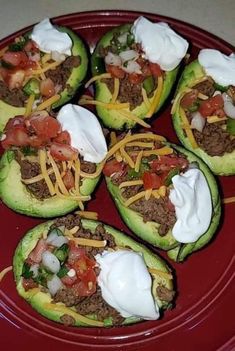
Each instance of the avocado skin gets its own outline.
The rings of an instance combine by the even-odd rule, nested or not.
[[[79,55],[81,58],[81,63],[78,67],[74,67],[68,80],[66,85],[70,86],[70,90],[66,87],[60,94],[60,99],[52,105],[52,109],[54,109],[65,104],[67,102],[74,96],[77,90],[81,84],[86,75],[88,66],[88,56],[86,48],[82,41],[73,31],[68,28],[60,26],[57,26],[57,29],[68,34],[72,40],[73,43],[72,50],[73,55],[75,56]],[[8,104],[1,100],[0,101],[0,117],[1,115],[0,124],[0,131],[3,131],[6,124],[9,119],[14,117],[18,115],[24,115],[25,111],[25,107],[15,107]],[[28,35],[29,33],[25,34]]]
[[[224,154],[223,156],[211,156],[209,155],[199,147],[195,149],[192,148],[190,141],[186,137],[183,130],[181,126],[181,119],[179,109],[179,103],[178,103],[172,117],[174,128],[180,141],[184,146],[184,147],[193,152],[205,162],[214,174],[221,175],[231,175],[235,174],[235,149],[233,152]],[[187,87],[192,86],[195,80],[201,78],[205,76],[205,74],[202,67],[196,59],[186,67],[183,72],[178,84],[176,95],[176,97]]]
[[[21,181],[20,167],[15,159],[13,151],[5,151],[0,161],[0,198],[6,205],[15,211],[30,216],[48,218],[66,214],[72,211],[78,207],[78,203],[73,200],[63,199],[56,197],[46,199],[41,201],[35,198],[26,188]],[[85,179],[80,189],[83,195],[89,195],[93,192],[100,177],[93,179]]]
[[[207,180],[211,193],[213,209],[213,215],[211,223],[208,229],[195,243],[185,244],[180,243],[172,236],[171,230],[163,237],[159,236],[158,229],[159,225],[155,222],[144,222],[142,216],[134,210],[125,207],[121,199],[121,195],[118,186],[113,185],[110,178],[106,176],[106,181],[108,189],[112,196],[123,220],[130,229],[138,236],[147,242],[159,248],[167,251],[169,257],[173,260],[179,262],[183,261],[191,253],[200,249],[210,241],[215,233],[219,223],[221,212],[220,198],[216,181],[213,175],[205,163],[195,155],[189,151],[179,146],[169,143],[165,143],[169,146],[172,147],[177,151],[185,155],[190,162],[197,162],[201,171],[203,172]]]
[[[101,120],[107,127],[119,130],[133,128],[136,124],[136,123],[121,115],[118,110],[109,110],[101,106],[96,106],[97,113]],[[94,52],[91,58],[91,67],[93,76],[104,73],[104,68],[103,59],[99,57],[99,51],[101,46],[105,47],[109,45],[114,33],[119,32],[121,34],[127,31],[131,28],[131,24],[127,24],[115,28],[105,34],[98,43]],[[163,89],[159,104],[155,112],[155,113],[161,108],[163,104],[166,100],[170,93],[173,85],[176,79],[179,67],[176,67],[175,69],[169,72],[165,72],[164,80]],[[95,89],[95,99],[102,102],[109,103],[112,96],[106,84],[99,80],[95,82],[96,91]],[[144,102],[133,110],[131,112],[139,118],[144,119],[146,114],[149,111]],[[153,97],[150,100],[152,103]]]
[[[61,312],[50,310],[43,305],[51,302],[50,295],[42,292],[29,291],[27,293],[22,286],[21,276],[24,262],[35,246],[37,242],[41,237],[43,232],[48,231],[53,222],[52,220],[40,224],[27,232],[26,234],[19,243],[16,249],[13,259],[13,269],[16,286],[18,293],[22,297],[37,311],[42,315],[51,320],[61,323],[60,318],[63,314]],[[167,273],[171,273],[170,269],[162,259],[145,247],[119,231],[105,224],[104,226],[107,232],[113,236],[117,245],[117,246],[130,248],[137,252],[141,252],[148,267],[157,269]],[[83,219],[82,223],[85,229],[95,230],[96,226],[102,223],[97,221]],[[169,289],[173,289],[173,281],[161,277],[160,282],[165,285]],[[169,307],[168,303],[160,300],[155,295],[159,308],[164,309]],[[139,322],[140,318],[129,317],[131,318],[126,318],[123,324],[129,324]],[[76,320],[75,326],[84,326],[88,327],[89,325],[83,323],[78,320]],[[154,292],[158,284],[157,279],[154,279],[153,286],[153,290]],[[89,315],[88,318],[97,319],[96,315]]]

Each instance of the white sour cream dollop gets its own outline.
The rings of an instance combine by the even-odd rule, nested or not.
[[[50,22],[48,18],[46,18],[36,25],[34,27],[31,36],[32,40],[36,43],[41,51],[47,53],[54,53],[66,55],[71,56],[72,41],[70,37],[67,33],[61,32],[54,27]]]
[[[200,236],[205,233],[209,226],[211,221],[212,211],[211,194],[204,174],[198,169],[190,169],[181,175],[177,175],[172,178],[173,188],[170,192],[170,199],[175,207],[176,215],[177,220],[172,230],[172,234],[176,240],[182,243],[191,243],[197,241]]]
[[[132,251],[124,250],[117,250],[119,251],[112,252],[104,251],[101,256],[99,253],[95,258],[100,268],[100,272],[98,278],[98,285],[100,286],[103,299],[111,306],[114,308],[125,318],[133,316],[149,320],[154,320],[159,318],[159,308],[155,303],[151,292],[152,282],[151,277],[148,271],[143,258],[141,254]]]
[[[180,62],[185,55],[187,51],[189,43],[175,32],[165,23],[161,22],[157,23],[153,23],[146,19],[145,17],[141,16],[134,23],[132,30],[136,42],[141,44],[142,49],[144,53],[145,58],[149,60],[150,62],[159,64],[161,68],[166,71],[170,71],[177,67]]]
[[[89,162],[98,163],[102,161],[105,157],[107,153],[107,147],[105,139],[100,125],[95,115],[91,112],[83,107],[71,104],[67,104],[61,108],[57,116],[57,120],[60,122],[62,130],[65,130],[69,132],[71,139],[71,146],[79,151],[79,153],[83,156],[84,160]]]
[[[235,54],[231,54],[230,56],[223,54],[220,51],[212,49],[202,49],[198,56],[198,60],[201,65],[204,69],[207,75],[211,76],[216,83],[224,86],[231,85],[235,85]]]

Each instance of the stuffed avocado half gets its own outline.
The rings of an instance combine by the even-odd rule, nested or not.
[[[67,325],[93,327],[101,327],[134,323],[144,319],[158,319],[161,310],[171,307],[174,295],[172,274],[165,262],[142,245],[112,227],[93,220],[81,219],[73,214],[41,224],[29,231],[23,238],[16,249],[13,261],[13,266],[17,291],[36,310],[48,319]],[[117,284],[117,278],[122,284]],[[141,280],[141,285],[136,283]]]
[[[62,26],[52,26],[47,18],[34,27],[32,31],[17,39],[2,51],[0,70],[0,112],[1,116],[0,127],[0,131],[3,130],[8,120],[17,115],[27,114],[32,109],[40,109],[48,107],[53,109],[64,104],[74,96],[77,90],[87,73],[88,61],[87,49],[79,36],[70,29]],[[35,29],[40,26],[35,36]],[[33,33],[35,41],[32,39]]]
[[[151,118],[153,114],[159,110],[167,98],[176,79],[180,61],[185,56],[187,49],[187,42],[182,38],[178,36],[179,41],[182,41],[180,51],[181,58],[180,60],[173,58],[174,38],[177,34],[170,29],[166,24],[154,24],[143,17],[139,17],[134,24],[126,24],[113,29],[105,34],[98,43],[92,56],[91,61],[92,72],[93,78],[91,82],[95,81],[95,98],[92,103],[96,105],[97,113],[105,125],[111,128],[118,129],[128,129],[133,127],[137,124],[147,127],[149,125],[143,120]],[[150,37],[156,37],[156,42],[152,41],[152,55],[144,48],[149,46],[148,42]],[[165,37],[171,37],[172,47],[169,47],[165,44],[160,46],[164,41]],[[165,57],[175,62],[166,62]],[[165,25],[165,33],[162,29],[161,25]],[[80,102],[89,104],[89,100]],[[148,27],[142,30],[142,26]],[[155,58],[154,53],[158,52]]]
[[[235,133],[235,77],[234,73],[229,71],[229,66],[231,61],[235,64],[231,58],[224,59],[224,55],[215,50],[203,49],[199,54],[199,59],[192,62],[184,69],[178,85],[177,91],[172,110],[172,114],[173,124],[178,137],[183,145],[203,160],[216,175],[230,175],[235,174],[235,143],[234,139]],[[209,53],[211,68],[218,67],[209,72],[203,62]],[[217,76],[218,74],[217,70],[221,72],[220,77],[230,77],[230,79],[220,81]]]
[[[84,209],[84,203],[89,200],[99,180],[107,148],[103,133],[97,118],[89,111],[79,106],[68,104],[63,107],[57,115],[57,119],[49,115],[47,111],[42,111],[32,114],[26,118],[22,116],[17,116],[9,120],[4,131],[2,145],[5,151],[0,160],[0,197],[7,206],[20,213],[38,217],[53,217],[68,213],[78,207]],[[94,131],[94,135],[89,135],[90,128]]]
[[[167,251],[170,257],[176,261],[183,261],[188,255],[206,245],[213,237],[219,224],[221,211],[218,188],[214,177],[204,162],[192,153],[181,147],[167,142],[163,137],[150,133],[128,135],[114,145],[109,152],[111,156],[104,167],[103,171],[106,177],[107,187],[113,198],[123,220],[134,233],[153,245]]]

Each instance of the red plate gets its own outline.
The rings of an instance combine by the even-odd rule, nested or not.
[[[171,264],[175,271],[177,288],[176,306],[173,310],[165,312],[164,318],[158,321],[147,321],[132,326],[108,329],[68,328],[49,321],[39,315],[22,299],[16,294],[12,273],[8,274],[1,283],[0,296],[0,314],[1,346],[10,349],[16,346],[18,349],[37,350],[53,348],[59,351],[69,346],[69,350],[90,350],[95,347],[100,350],[147,350],[157,349],[163,351],[193,350],[220,351],[235,350],[234,325],[235,306],[234,301],[235,292],[234,275],[234,251],[235,203],[223,207],[223,219],[219,230],[215,238],[208,247],[193,255],[183,264]],[[77,32],[88,44],[92,50],[98,39],[113,26],[132,21],[141,14],[134,12],[110,11],[101,11],[68,15],[56,18],[53,22],[70,27]],[[39,220],[17,214],[0,204],[1,232],[0,246],[1,250],[1,269],[12,264],[12,258],[16,245],[27,230],[37,224]],[[207,47],[216,48],[227,54],[231,53],[232,47],[222,40],[200,29],[176,20],[156,15],[144,14],[154,21],[165,21],[192,43],[190,50],[193,58],[197,54],[199,49]],[[96,192],[95,199],[90,202],[88,209],[98,211],[100,220],[128,232],[118,215],[103,181]],[[170,116],[170,98],[153,125],[155,131],[166,136],[172,141],[178,141],[172,128]],[[231,196],[235,194],[235,177],[218,178],[222,196]],[[17,36],[26,32],[27,28],[12,35],[1,41],[0,49],[7,45]]]

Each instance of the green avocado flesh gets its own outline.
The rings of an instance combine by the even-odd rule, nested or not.
[[[175,108],[172,118],[173,118],[173,125],[179,139],[184,146],[184,147],[193,152],[205,162],[211,170],[214,173],[218,175],[231,175],[235,174],[235,150],[230,153],[226,153],[222,156],[210,156],[203,150],[199,147],[194,149],[185,134],[181,126],[182,122],[180,114],[180,104],[178,103]],[[193,86],[194,81],[203,77],[205,74],[201,66],[197,60],[195,60],[185,68],[178,84],[176,98],[185,88]]]
[[[61,323],[60,319],[65,313],[72,316],[75,320],[75,326],[90,326],[92,325],[86,324],[79,319],[79,315],[75,315],[70,313],[76,311],[71,308],[67,308],[66,312],[56,311],[53,308],[49,309],[48,305],[52,300],[48,293],[33,289],[26,291],[24,290],[21,277],[24,263],[27,258],[41,237],[43,232],[48,232],[49,229],[53,221],[49,221],[39,225],[27,232],[16,248],[13,260],[13,268],[17,290],[20,296],[22,296],[27,302],[31,304],[33,308],[48,319]],[[108,233],[112,235],[118,248],[130,248],[134,251],[142,253],[146,264],[150,268],[156,269],[166,273],[171,273],[170,269],[162,259],[142,245],[136,242],[132,239],[119,231],[105,224],[104,227]],[[152,287],[152,291],[156,291],[157,285],[163,285],[172,291],[173,287],[173,281],[162,276],[154,276]],[[100,222],[84,219],[82,222],[83,227],[92,231],[94,231],[97,226]],[[167,308],[169,304],[161,300],[155,294],[154,297],[160,309],[164,309]],[[141,319],[131,317],[126,319],[123,324],[128,324],[137,322]],[[96,320],[98,318],[94,315],[89,315],[88,318]],[[57,305],[65,307],[65,305],[61,303],[57,303],[53,305]]]
[[[99,53],[100,47],[106,47],[109,45],[112,38],[115,33],[119,33],[122,34],[130,30],[131,26],[130,23],[122,26],[115,28],[104,35],[101,39],[97,45],[95,50],[91,58],[91,62],[92,74],[93,76],[101,74],[105,72],[104,63],[104,59],[100,57]],[[96,106],[97,112],[98,115],[106,126],[115,129],[120,130],[125,128],[128,129],[134,127],[136,123],[125,117],[117,110],[110,110],[105,108],[101,106]],[[176,79],[179,67],[176,67],[173,71],[165,72],[163,88],[159,104],[155,112],[155,113],[161,108],[163,104],[166,100],[170,93],[173,85]],[[109,90],[106,84],[97,79],[96,84],[95,99],[105,103],[109,103],[111,99],[112,95]],[[131,111],[132,113],[141,119],[144,119],[146,114],[149,111],[144,102]],[[151,103],[153,100],[153,96],[149,99]]]
[[[29,216],[49,218],[69,213],[78,207],[78,203],[76,201],[68,199],[63,199],[56,196],[47,199],[41,200],[36,199],[26,188],[26,187],[21,181],[20,167],[18,163],[15,159],[13,151],[6,151],[3,155],[0,161],[0,198],[7,206],[15,211]],[[93,191],[100,177],[93,179],[85,179],[80,187],[82,195],[90,195]]]
[[[53,109],[58,107],[64,104],[70,100],[75,94],[77,90],[81,84],[86,75],[88,66],[88,57],[86,48],[84,44],[80,38],[71,30],[65,27],[57,27],[59,31],[65,32],[69,35],[73,43],[72,50],[72,55],[75,56],[79,55],[81,59],[81,62],[79,66],[73,68],[70,76],[66,83],[66,87],[60,94],[60,99],[52,105]],[[8,120],[18,115],[23,115],[25,112],[25,107],[15,107],[8,104],[0,100],[0,131],[4,131],[3,130]]]
[[[217,185],[214,177],[205,163],[192,153],[179,146],[174,145],[169,143],[168,145],[180,153],[184,154],[189,161],[190,162],[197,162],[201,171],[202,171],[207,180],[210,189],[213,208],[213,213],[210,225],[206,232],[194,243],[184,244],[179,243],[173,236],[171,230],[164,236],[160,236],[158,230],[160,225],[157,223],[152,221],[144,222],[142,215],[128,207],[124,206],[123,201],[119,187],[113,184],[110,177],[106,177],[106,181],[108,189],[112,196],[122,218],[126,224],[134,233],[145,241],[161,249],[166,250],[170,258],[179,262],[184,260],[188,255],[206,245],[212,238],[215,233],[219,223],[221,212],[220,199]]]

